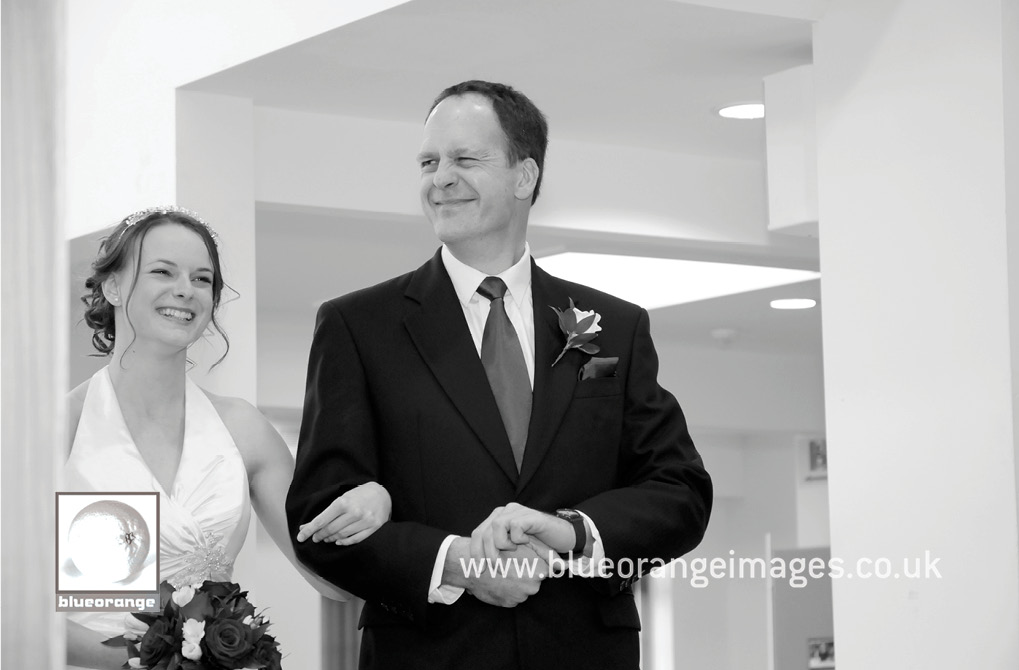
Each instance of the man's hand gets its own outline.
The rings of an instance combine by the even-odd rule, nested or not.
[[[314,542],[334,542],[338,545],[352,545],[364,540],[389,519],[391,511],[391,499],[387,490],[377,482],[368,482],[352,489],[337,498],[325,509],[313,519],[300,527],[297,539],[300,543],[311,537]]]
[[[482,602],[501,607],[514,607],[538,592],[541,583],[549,574],[548,558],[549,548],[536,539],[526,544],[514,545],[512,550],[497,552],[494,556],[477,559],[470,555],[470,539],[462,537],[455,539],[448,550],[441,583],[464,588]]]
[[[473,558],[492,558],[500,552],[509,551],[537,540],[547,549],[560,553],[572,551],[576,542],[576,532],[569,522],[552,515],[514,503],[502,507],[496,508],[485,521],[476,528],[471,537],[470,552]],[[542,557],[548,559],[547,553]]]

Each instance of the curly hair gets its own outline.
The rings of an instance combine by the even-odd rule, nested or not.
[[[92,344],[100,355],[112,355],[116,338],[115,308],[107,299],[103,290],[103,283],[112,275],[126,268],[128,263],[133,260],[135,267],[134,278],[124,305],[126,307],[136,283],[140,266],[142,246],[146,235],[154,227],[170,223],[180,225],[197,234],[204,242],[213,266],[213,308],[212,325],[223,338],[229,351],[229,339],[216,319],[215,312],[219,305],[225,283],[223,278],[217,244],[212,232],[206,224],[187,212],[170,210],[155,210],[140,218],[135,214],[126,217],[116,225],[110,235],[101,241],[98,255],[91,265],[92,273],[85,281],[86,292],[80,298],[85,305],[84,322],[93,329]],[[226,357],[226,353],[213,365],[217,365]]]
[[[532,204],[537,200],[544,172],[544,164],[548,141],[548,126],[546,117],[527,96],[507,85],[479,80],[469,80],[449,87],[441,92],[433,102],[426,117],[426,121],[437,105],[447,98],[472,94],[481,95],[490,101],[507,141],[507,151],[509,160],[514,164],[526,158],[533,158],[539,170],[537,180],[532,196]]]

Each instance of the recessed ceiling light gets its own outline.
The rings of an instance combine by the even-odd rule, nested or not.
[[[765,109],[763,103],[747,103],[728,106],[722,108],[718,110],[718,114],[724,118],[743,120],[763,119],[765,115]]]
[[[816,272],[806,270],[637,256],[571,252],[537,258],[538,265],[555,276],[593,287],[650,309],[663,307],[811,280],[821,276]]]
[[[786,310],[790,310],[807,309],[812,308],[816,305],[816,301],[812,299],[778,299],[770,302],[770,306],[775,309]]]

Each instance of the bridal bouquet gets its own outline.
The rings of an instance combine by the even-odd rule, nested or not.
[[[125,633],[105,641],[106,646],[127,646],[129,661],[123,668],[146,668],[150,670],[281,670],[281,655],[276,640],[267,631],[269,623],[246,598],[247,594],[235,583],[210,581],[176,589],[165,580],[160,586],[161,603],[166,603],[161,613],[133,612],[125,616]]]

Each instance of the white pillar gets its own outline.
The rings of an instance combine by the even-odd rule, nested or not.
[[[3,549],[2,572],[2,665],[11,668],[63,668],[65,664],[64,616],[56,614],[55,515],[55,499],[66,442],[64,399],[67,376],[67,344],[63,326],[67,319],[66,247],[63,234],[64,194],[60,186],[65,161],[62,127],[64,70],[60,57],[65,42],[64,19],[65,6],[62,0],[4,0],[2,8],[3,153],[2,160],[2,286],[3,320],[2,467]]]
[[[218,233],[225,280],[240,296],[225,291],[218,318],[231,339],[229,354],[211,373],[208,367],[222,355],[222,340],[209,347],[192,346],[191,358],[197,363],[191,375],[200,386],[218,394],[241,397],[257,405],[257,326],[254,177],[254,113],[251,99],[187,91],[177,92],[177,177],[178,203],[198,212]],[[321,667],[320,597],[282,556],[260,524],[254,521],[234,571],[234,580],[247,589],[258,609],[267,608],[274,632],[286,657],[286,667],[314,669]]]
[[[832,553],[852,569],[857,559],[888,558],[899,579],[836,579],[833,588],[838,668],[876,670],[884,668],[1019,668],[1019,552],[1017,531],[1015,399],[1019,254],[1017,208],[1019,108],[1016,97],[1019,28],[1015,3],[992,0],[835,0],[815,29],[814,66],[817,102],[819,201]],[[925,551],[937,560],[942,579],[905,579],[902,559],[924,559]]]
[[[231,340],[229,354],[213,369],[209,369],[225,352],[225,343],[217,336],[194,345],[189,355],[196,364],[190,375],[202,386],[215,393],[241,397],[255,404],[257,384],[256,293],[253,103],[250,99],[180,90],[177,94],[176,130],[177,134],[177,204],[196,211],[217,232],[224,277],[229,287],[224,289],[217,318]]]

